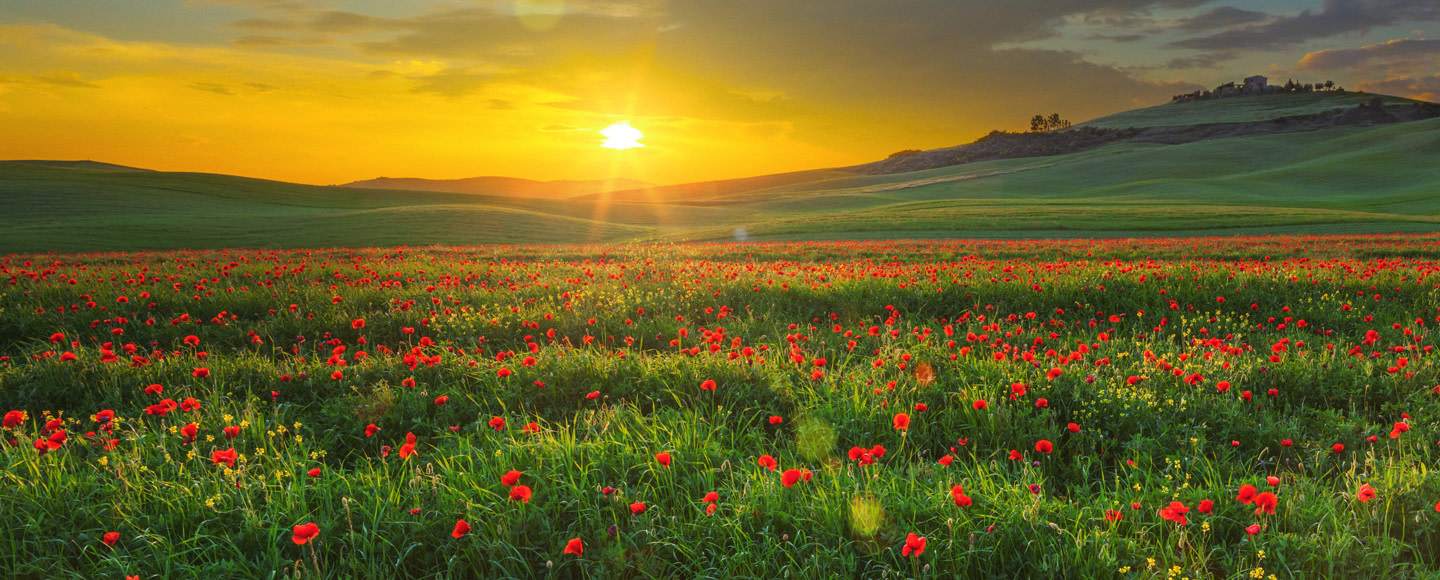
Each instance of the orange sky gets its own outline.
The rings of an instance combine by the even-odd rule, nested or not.
[[[1165,57],[1193,57],[1195,63],[1163,63],[1144,48],[1266,23],[1224,4],[1199,0],[981,1],[899,0],[892,2],[836,0],[822,7],[801,3],[741,0],[469,0],[438,2],[359,0],[76,0],[0,6],[0,159],[90,159],[162,170],[215,172],[319,184],[341,183],[380,176],[443,178],[501,175],[539,179],[635,178],[670,183],[862,163],[901,149],[942,147],[967,142],[992,129],[1023,130],[1032,114],[1057,112],[1076,120],[1167,101],[1170,95],[1256,70],[1309,75],[1296,64],[1308,53],[1330,47],[1325,36],[1227,54],[1216,68],[1213,49],[1172,47]],[[643,149],[602,149],[598,130],[623,119],[645,133]],[[1407,33],[1417,23],[1402,21],[1345,40],[1351,52]],[[1265,17],[1276,23],[1307,2],[1271,0]],[[1214,13],[1221,22],[1208,29],[1186,24]],[[1414,79],[1376,78],[1373,82],[1426,83],[1423,73]],[[1349,64],[1345,54],[1312,62]],[[1346,79],[1342,70],[1311,72]],[[1148,40],[1118,37],[1127,30]]]

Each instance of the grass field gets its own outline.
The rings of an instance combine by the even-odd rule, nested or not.
[[[1164,578],[1434,578],[1440,571],[1440,388],[1431,329],[1440,323],[1440,235],[1397,236],[533,246],[201,251],[0,257],[0,480],[0,567],[6,578]]]
[[[1172,145],[1122,143],[1070,155],[982,162],[896,175],[862,175],[842,170],[821,170],[549,200],[467,194],[321,187],[218,175],[137,171],[91,163],[57,167],[0,161],[0,252],[89,251],[242,247],[272,248],[515,243],[603,243],[629,241],[730,241],[742,230],[761,239],[868,238],[883,230],[892,238],[966,238],[981,230],[1019,238],[1030,232],[1070,232],[1077,237],[1104,236],[1111,232],[1229,234],[1306,233],[1440,231],[1440,175],[1431,166],[1440,149],[1440,118],[1427,121],[1370,127],[1349,127]],[[1353,105],[1367,97],[1348,93],[1274,96],[1158,106],[1095,120],[1097,124],[1143,125],[1254,120]]]

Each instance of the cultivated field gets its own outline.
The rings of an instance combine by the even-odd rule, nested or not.
[[[1249,578],[1433,577],[1440,564],[1440,478],[1432,471],[1440,438],[1440,392],[1431,330],[1440,324],[1440,236],[1405,235],[1157,240],[915,242],[357,249],[19,256],[0,260],[0,435],[0,567],[8,578],[574,578],[653,577],[770,578],[894,577]]]

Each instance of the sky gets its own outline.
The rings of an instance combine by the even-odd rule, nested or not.
[[[315,184],[335,184],[384,176],[443,179],[498,175],[544,180],[625,177],[666,184],[857,164],[880,159],[895,151],[954,146],[996,130],[1026,130],[1033,115],[1056,113],[1074,122],[1167,101],[1171,96],[1256,74],[1440,101],[1440,26],[1440,0],[55,0],[0,0],[0,159],[88,159],[161,170],[213,172]],[[603,149],[600,130],[623,121],[645,134],[635,149]]]

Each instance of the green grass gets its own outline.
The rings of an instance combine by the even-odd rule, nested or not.
[[[1378,96],[1388,105],[1414,103],[1418,101],[1399,97],[1352,92],[1334,93],[1311,93],[1267,95],[1258,97],[1240,97],[1180,103],[1171,103],[1123,112],[1079,123],[1077,127],[1090,126],[1101,128],[1154,127],[1263,121],[1281,117],[1315,114],[1341,108],[1356,107]]]
[[[1434,578],[1440,568],[1439,396],[1433,350],[1440,290],[1434,281],[1440,234],[1399,236],[626,245],[151,252],[140,254],[26,255],[0,259],[0,412],[24,411],[24,423],[0,430],[0,567],[8,578],[830,578],[1252,578]],[[1245,483],[1279,495],[1274,515],[1234,498]],[[32,448],[53,419],[69,441],[44,455]],[[500,477],[514,469],[533,493],[529,503],[512,500]],[[1177,500],[1190,509],[1186,526],[1162,518],[1159,510]],[[291,541],[293,526],[316,523],[320,536],[303,547]],[[886,449],[871,466],[849,459],[852,447]],[[901,556],[908,534],[926,537],[923,555]],[[211,453],[230,448],[241,456],[233,467],[215,464]],[[165,398],[200,407],[146,414]],[[785,487],[782,472],[807,469],[813,478]],[[408,432],[416,437],[418,456],[399,457]],[[561,553],[573,537],[586,546],[582,557]],[[973,502],[959,507],[950,494],[957,484]],[[450,536],[460,518],[473,526],[461,539]],[[933,383],[915,372],[920,362],[934,367]],[[1362,484],[1378,490],[1374,500],[1358,501]],[[758,465],[762,454],[777,459],[778,472]],[[908,430],[893,427],[899,411],[910,415]],[[1402,420],[1411,428],[1394,439],[1386,434]],[[702,497],[719,494],[713,516]]]

